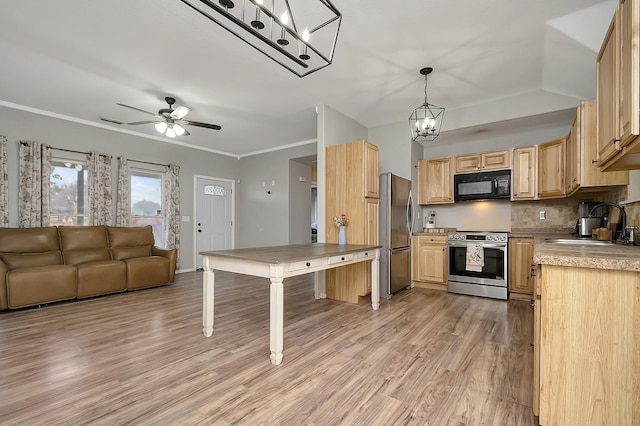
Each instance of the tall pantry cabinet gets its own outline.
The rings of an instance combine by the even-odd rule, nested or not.
[[[333,217],[345,213],[350,222],[346,227],[347,244],[379,245],[379,168],[378,164],[379,152],[375,145],[363,140],[326,147],[326,201],[325,205],[326,223],[326,243],[338,243],[338,228],[333,221]],[[369,262],[362,262],[355,264],[326,270],[326,294],[328,298],[354,303],[358,303],[360,296],[365,296],[371,292],[371,266]]]

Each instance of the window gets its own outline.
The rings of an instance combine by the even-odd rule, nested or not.
[[[131,213],[130,226],[142,226],[151,225],[152,227],[156,246],[164,247],[164,235],[163,231],[164,217],[162,210],[162,189],[163,187],[162,174],[152,172],[131,170],[130,175],[130,183]]]
[[[88,176],[85,162],[74,160],[54,159],[52,162],[52,168],[50,178],[50,199],[49,203],[50,211],[50,225],[65,226],[63,225],[84,226],[89,226],[89,221]]]

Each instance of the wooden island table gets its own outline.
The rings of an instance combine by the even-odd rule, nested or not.
[[[371,261],[371,303],[374,310],[379,308],[380,295],[379,286],[379,259],[381,246],[367,245],[346,245],[314,243],[308,244],[236,249],[202,252],[198,253],[203,256],[203,332],[206,337],[212,336],[214,320],[214,270],[225,271],[261,277],[270,278],[270,357],[272,364],[277,365],[281,363],[283,356],[283,328],[284,292],[283,279],[290,277],[314,272],[314,290],[316,299],[326,297],[325,291],[321,284],[319,273],[328,269],[360,262]]]

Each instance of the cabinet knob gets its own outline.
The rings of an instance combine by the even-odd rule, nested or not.
[[[341,257],[341,260],[343,261],[346,259],[343,257]]]
[[[593,160],[592,158],[591,163],[594,164],[598,163],[598,160]]]
[[[309,267],[310,266],[310,262],[306,262],[306,266]]]

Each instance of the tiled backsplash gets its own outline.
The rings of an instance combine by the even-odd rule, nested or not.
[[[617,203],[627,198],[627,187],[623,187],[607,193],[595,194],[580,194],[571,198],[563,199],[554,199],[535,201],[520,201],[511,203],[511,225],[512,229],[544,228],[574,228],[578,219],[578,206],[581,201],[600,201]],[[630,225],[640,226],[640,201],[623,205],[627,214],[627,223]],[[546,219],[540,219],[540,211],[545,211]]]

